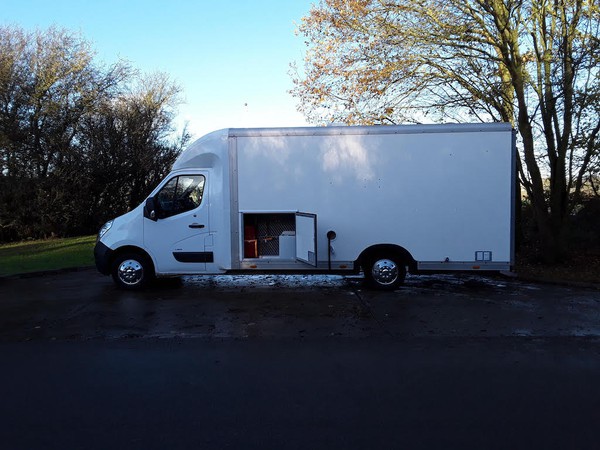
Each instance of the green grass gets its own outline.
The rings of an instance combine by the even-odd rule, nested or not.
[[[93,248],[95,244],[96,235],[72,238],[54,239],[22,242],[0,245],[0,276],[10,275],[75,267],[90,266],[94,264]]]

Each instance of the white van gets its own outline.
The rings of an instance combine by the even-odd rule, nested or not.
[[[449,271],[510,271],[514,257],[515,139],[510,123],[474,124],[242,129],[227,129],[207,134],[181,153],[172,170],[139,207],[106,223],[101,229],[95,249],[96,265],[100,272],[111,275],[120,288],[140,288],[153,278],[184,275],[238,273],[358,273],[360,269],[373,287],[393,290],[403,282],[408,269],[411,273]]]

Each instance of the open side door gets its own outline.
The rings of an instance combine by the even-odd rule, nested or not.
[[[296,259],[315,267],[317,266],[317,218],[316,214],[298,212],[296,215]]]

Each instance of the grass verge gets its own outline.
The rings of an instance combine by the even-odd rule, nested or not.
[[[94,264],[93,248],[95,243],[96,235],[72,238],[42,240],[5,244],[0,246],[0,276],[4,276],[32,272],[43,271],[75,267],[90,266]]]

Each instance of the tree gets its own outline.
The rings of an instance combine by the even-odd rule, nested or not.
[[[93,209],[90,216],[93,224],[125,212],[137,206],[169,171],[176,158],[189,141],[190,136],[185,129],[178,137],[173,137],[173,120],[179,101],[180,88],[164,74],[157,73],[152,75],[138,78],[132,87],[106,102],[84,119],[82,126],[82,142],[89,165],[89,178],[95,180],[94,185],[89,187],[88,192]]]
[[[303,20],[299,30],[307,39],[308,49],[303,73],[296,69],[294,94],[300,101],[299,109],[313,122],[338,121],[363,124],[432,121],[511,121],[519,133],[519,176],[533,207],[546,261],[551,262],[563,257],[568,217],[598,163],[600,122],[600,8],[593,0],[323,0]]]
[[[104,220],[126,211],[139,203],[169,168],[189,137],[185,131],[180,138],[171,139],[172,123],[180,89],[163,74],[141,77],[121,61],[107,68],[94,62],[94,53],[90,45],[81,35],[57,28],[27,33],[17,27],[0,27],[0,241],[54,235],[69,235],[93,232]]]
[[[128,69],[120,63],[103,72],[93,62],[93,53],[88,43],[78,35],[54,28],[41,32],[26,34],[20,28],[0,28],[0,122],[4,142],[9,144],[1,148],[4,175],[22,175],[44,177],[69,157],[65,149],[72,147],[77,135],[77,125],[80,119],[111,93],[128,75]]]
[[[117,64],[105,70],[93,63],[93,50],[80,35],[56,28],[28,33],[17,27],[0,27],[0,174],[3,186],[0,225],[1,236],[20,237],[64,234],[66,229],[77,228],[82,216],[78,210],[81,179],[78,173],[84,163],[79,147],[79,124],[81,119],[112,93],[129,75],[129,70],[124,64]]]

